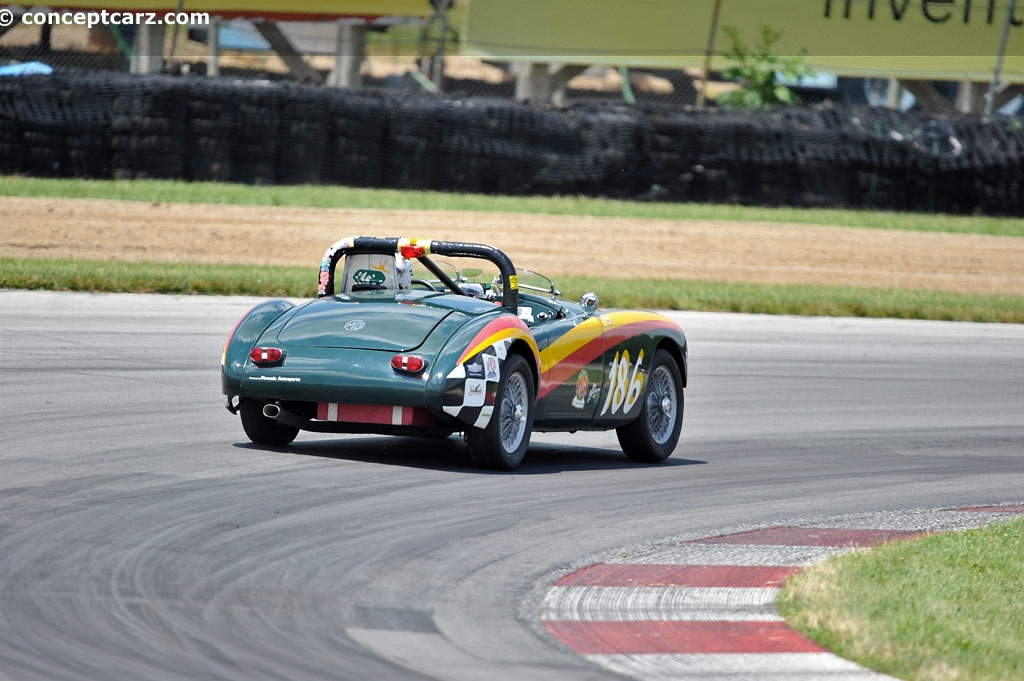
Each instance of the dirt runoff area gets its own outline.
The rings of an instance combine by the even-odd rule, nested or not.
[[[326,247],[338,239],[350,235],[404,236],[489,243],[507,252],[517,265],[553,276],[580,275],[627,279],[658,279],[870,287],[1024,296],[1024,238],[913,232],[775,223],[735,223],[716,221],[554,216],[532,214],[149,203],[80,199],[2,197],[0,201],[0,257],[307,266],[315,270]]]

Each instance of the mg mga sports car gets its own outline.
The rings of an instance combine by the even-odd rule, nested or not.
[[[226,342],[222,359],[222,386],[228,410],[239,415],[244,432],[254,443],[284,446],[301,431],[439,436],[463,432],[474,461],[481,467],[512,471],[523,460],[533,431],[615,430],[625,455],[636,462],[660,462],[671,455],[680,436],[687,379],[687,345],[683,331],[668,318],[648,311],[599,310],[597,296],[586,292],[577,303],[564,300],[547,277],[515,268],[503,251],[477,243],[360,236],[342,239],[328,248],[320,265],[317,298],[299,304],[281,299],[259,303],[239,321]]]

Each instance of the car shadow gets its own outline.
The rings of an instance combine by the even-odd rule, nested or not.
[[[353,437],[333,440],[297,441],[286,447],[263,446],[250,443],[235,443],[235,448],[286,453],[294,455],[422,469],[486,475],[521,475],[548,474],[579,471],[647,469],[654,467],[663,468],[706,464],[706,461],[673,457],[656,464],[633,462],[620,451],[616,450],[536,443],[532,443],[522,464],[515,470],[510,472],[481,469],[472,462],[469,448],[460,437],[436,438],[421,438],[394,436]]]

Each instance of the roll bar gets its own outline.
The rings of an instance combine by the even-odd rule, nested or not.
[[[413,239],[394,237],[377,237],[357,236],[342,239],[331,245],[325,252],[320,266],[317,298],[335,295],[335,272],[339,261],[347,254],[399,254],[408,259],[417,259],[456,293],[466,295],[456,282],[451,281],[428,257],[432,254],[453,257],[465,257],[486,259],[496,265],[502,279],[502,306],[514,314],[518,314],[518,283],[515,267],[507,255],[494,247],[478,243],[439,241],[419,238]]]

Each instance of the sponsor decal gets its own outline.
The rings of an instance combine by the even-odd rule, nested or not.
[[[446,377],[443,410],[463,422],[481,428],[486,427],[492,415],[496,389],[495,383],[501,375],[501,364],[506,355],[512,340],[499,340],[486,349],[480,354],[457,365]]]
[[[574,408],[582,410],[586,404],[589,383],[587,370],[583,369],[579,373],[577,378],[575,395],[571,403]]]
[[[480,379],[467,379],[465,385],[465,400],[463,406],[470,407],[479,407],[485,405],[486,391],[485,382]]]
[[[272,382],[297,383],[302,381],[300,377],[280,376],[250,375],[246,377],[249,381]]]
[[[644,356],[643,349],[639,353],[634,364],[632,364],[628,350],[622,350],[621,355],[617,352],[610,366],[608,391],[601,415],[609,412],[614,414],[624,407],[623,413],[628,413],[638,400],[643,388],[643,376],[641,372],[641,367]]]
[[[374,268],[372,269],[361,269],[356,271],[353,275],[352,279],[355,284],[364,285],[383,285],[386,280],[386,276],[384,272]]]
[[[344,326],[345,330],[353,332],[359,331],[365,328],[366,325],[364,320],[357,319],[348,321]]]

